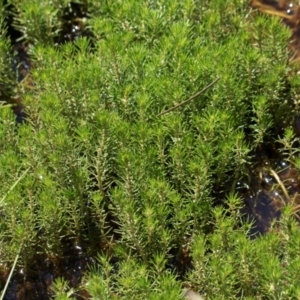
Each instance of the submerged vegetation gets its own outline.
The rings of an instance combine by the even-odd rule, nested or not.
[[[18,258],[7,299],[45,299],[46,295],[55,299],[184,299],[184,288],[191,288],[209,299],[298,299],[300,295],[298,282],[300,263],[299,251],[300,233],[297,212],[299,200],[297,190],[291,190],[299,179],[299,83],[298,66],[289,62],[289,40],[291,33],[278,19],[249,10],[249,1],[243,0],[86,1],[46,0],[0,1],[0,90],[3,103],[0,110],[0,257],[3,289],[12,263]],[[280,204],[276,215],[269,220],[267,234],[258,235],[259,227],[252,227],[253,217],[257,222],[265,216],[251,214],[245,207],[255,207],[263,188],[270,197],[275,194]],[[24,76],[19,76],[23,66],[14,50],[18,42],[24,47],[30,63]],[[194,95],[219,77],[219,81],[192,101],[165,114],[160,114]],[[40,297],[31,281],[32,277],[43,283],[45,293]],[[288,166],[292,166],[294,182],[286,186]],[[41,265],[48,269],[46,276],[38,276]],[[22,282],[29,282],[32,288],[21,288]],[[18,122],[10,107],[21,117]],[[257,183],[264,180],[268,187]],[[77,261],[72,265],[74,255]]]

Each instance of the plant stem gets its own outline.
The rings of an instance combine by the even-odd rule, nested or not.
[[[198,92],[188,99],[169,109],[162,112],[157,115],[157,117],[161,116],[170,112],[187,103],[194,99],[198,96],[203,93],[212,86],[218,81],[219,81],[220,77],[217,77],[214,81],[200,91]]]
[[[13,273],[17,262],[19,257],[19,255],[21,248],[20,248],[17,255],[16,256],[11,270],[9,276],[7,280],[1,296],[0,299],[1,300],[3,300],[8,286],[9,284]]]

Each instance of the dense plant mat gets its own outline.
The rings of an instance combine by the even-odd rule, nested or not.
[[[296,299],[300,298],[299,277],[299,245],[300,229],[298,225],[299,185],[299,82],[298,67],[290,62],[290,30],[280,19],[251,10],[247,0],[115,1],[23,1],[0,1],[0,91],[3,104],[0,108],[0,240],[1,284],[5,292],[4,299],[184,299],[185,288],[191,288],[208,299]],[[205,92],[192,97],[213,83]],[[178,105],[191,98],[185,105]]]
[[[285,0],[272,1],[268,0],[251,0],[251,6],[265,13],[282,18],[283,22],[291,29],[292,33],[290,46],[291,52],[290,59],[295,63],[299,63],[299,55],[300,43],[299,39],[300,35],[300,28],[299,24],[300,10],[299,2],[295,1]]]

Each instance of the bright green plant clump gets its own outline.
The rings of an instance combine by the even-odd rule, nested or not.
[[[86,245],[91,253],[99,252],[98,265],[93,267],[83,283],[93,299],[183,299],[181,284],[182,279],[210,299],[298,299],[300,291],[297,286],[299,265],[299,230],[289,212],[284,215],[282,229],[255,240],[248,239],[249,224],[244,224],[239,213],[241,202],[234,192],[236,180],[247,174],[252,151],[265,141],[278,138],[282,127],[289,127],[292,120],[291,99],[298,91],[298,80],[287,60],[289,31],[276,19],[259,15],[249,16],[248,1],[244,0],[120,1],[88,1],[92,39],[80,38],[73,43],[55,46],[52,38],[59,32],[61,16],[59,10],[67,5],[66,1],[12,1],[19,16],[15,24],[29,44],[33,67],[31,71],[31,87],[22,83],[18,86],[29,116],[28,121],[16,128],[13,116],[7,107],[0,109],[0,220],[0,262],[12,262],[21,247],[19,265],[27,267],[35,253],[46,253],[52,256],[63,254],[66,239]],[[221,78],[212,88],[186,105],[160,117],[159,113],[185,100],[212,82],[217,76]],[[181,278],[173,270],[185,253],[189,253],[193,268]],[[4,34],[6,25],[2,22],[0,43],[1,65],[6,63],[5,56],[8,41]],[[67,299],[66,282],[59,280],[53,287],[58,299]]]

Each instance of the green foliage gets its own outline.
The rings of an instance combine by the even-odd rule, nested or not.
[[[69,1],[63,0],[57,0],[53,1],[45,0],[41,1],[37,0],[26,1],[16,0],[9,0],[8,3],[13,5],[15,10],[14,15],[14,27],[22,33],[23,35],[22,39],[26,39],[26,42],[37,44],[38,43],[43,43],[45,44],[53,42],[53,37],[57,36],[58,32],[59,32],[62,20],[62,12],[65,7]]]
[[[1,72],[0,87],[0,101],[7,101],[7,97],[11,96],[13,92],[14,84],[15,77],[11,68],[13,61],[13,55],[11,54],[12,50],[11,45],[9,41],[6,37],[7,31],[7,27],[6,27],[4,10],[5,6],[2,0],[0,3],[0,68]]]
[[[300,292],[296,285],[299,267],[299,230],[288,207],[282,218],[280,229],[274,228],[270,234],[254,240],[248,238],[250,225],[240,215],[241,202],[234,190],[236,181],[247,173],[251,152],[264,142],[275,138],[280,141],[290,160],[297,163],[293,134],[287,128],[285,135],[278,137],[280,127],[290,128],[286,112],[291,110],[290,94],[298,95],[298,77],[287,63],[288,32],[277,19],[257,15],[248,17],[248,1],[170,1],[101,1],[87,1],[90,17],[89,25],[94,39],[80,38],[74,42],[54,47],[53,39],[61,29],[61,11],[68,3],[64,1],[11,1],[17,14],[14,26],[22,32],[25,40],[31,44],[30,53],[34,66],[29,74],[33,83],[30,87],[20,82],[18,86],[29,116],[27,122],[17,127],[8,107],[0,107],[0,216],[1,262],[12,262],[22,243],[19,264],[26,267],[36,252],[62,256],[65,239],[87,244],[88,250],[100,252],[97,263],[86,276],[82,285],[94,299],[183,299],[181,278],[175,274],[176,264],[189,251],[194,268],[183,279],[210,299],[296,299]],[[10,46],[5,34],[5,25],[1,18],[0,63],[3,71],[11,69],[6,56]],[[184,106],[160,117],[159,113],[180,103],[211,83],[219,75],[221,80],[206,92]],[[69,299],[74,292],[62,278],[52,286],[57,299]],[[287,81],[291,84],[291,91],[287,92]]]
[[[63,300],[72,299],[73,293],[74,295],[74,290],[68,288],[68,282],[61,278],[57,278],[57,279],[52,285],[52,291],[54,294],[56,300]]]
[[[236,230],[235,226],[234,219],[229,219],[220,208],[215,208],[215,217],[216,231],[209,238],[209,244],[203,236],[198,236],[195,240],[192,248],[195,270],[191,271],[189,277],[194,284],[200,288],[206,293],[209,299],[256,299],[297,299],[299,296],[299,290],[295,281],[294,272],[298,265],[298,259],[295,251],[298,243],[299,228],[292,216],[292,207],[286,207],[281,222],[281,229],[280,236],[275,228],[265,236],[250,241],[247,235],[247,227]]]
[[[163,256],[155,256],[150,269],[145,265],[141,264],[132,258],[118,264],[118,272],[115,273],[109,259],[104,256],[98,256],[99,269],[92,268],[90,274],[86,279],[85,287],[93,299],[145,299],[145,298],[153,300],[158,299],[183,299],[181,289],[176,280],[176,277],[169,272],[165,270],[165,261]]]

